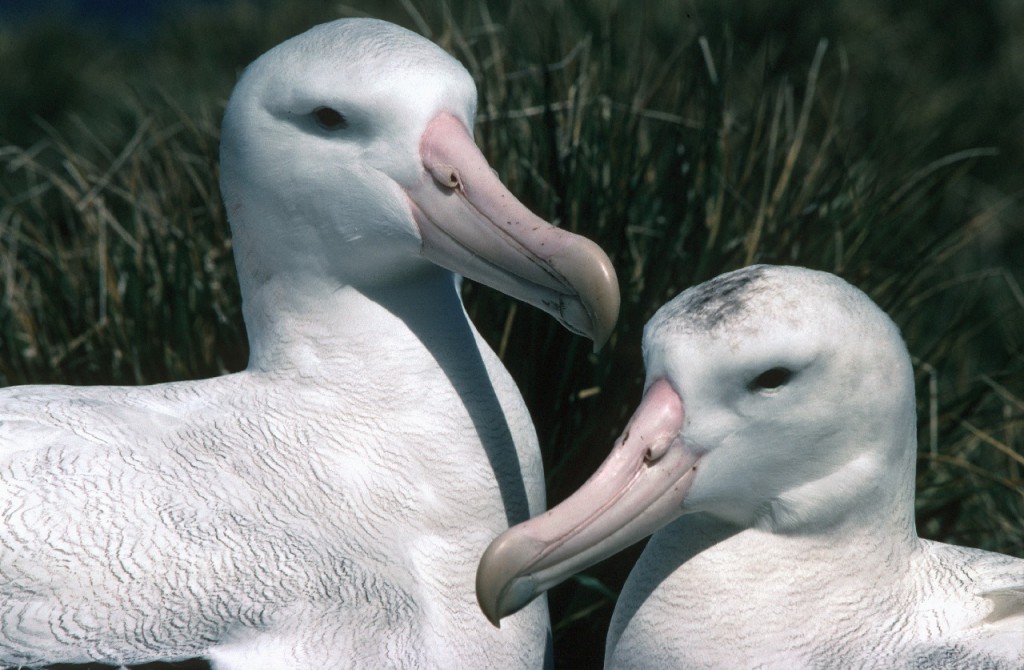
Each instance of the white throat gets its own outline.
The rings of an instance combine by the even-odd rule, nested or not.
[[[380,362],[414,356],[414,351],[426,349],[437,359],[456,354],[458,346],[475,345],[474,332],[465,314],[452,273],[432,266],[425,266],[419,276],[399,284],[368,289],[344,285],[325,279],[303,278],[301,285],[287,277],[276,277],[247,292],[242,301],[249,332],[250,352],[249,369],[253,371],[296,370],[314,373],[335,361],[370,357]]]

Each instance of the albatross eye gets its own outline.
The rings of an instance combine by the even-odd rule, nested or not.
[[[346,128],[348,125],[347,121],[343,115],[335,109],[328,107],[318,107],[312,113],[315,120],[320,127],[329,131],[334,131]]]
[[[754,379],[749,385],[750,391],[768,390],[775,389],[785,385],[789,382],[793,374],[790,369],[783,367],[774,367],[763,372]]]

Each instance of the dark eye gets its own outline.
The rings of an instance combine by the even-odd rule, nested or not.
[[[788,383],[792,377],[793,373],[790,369],[783,367],[774,367],[763,372],[759,375],[750,383],[749,387],[751,391],[776,389]]]
[[[328,107],[319,107],[313,111],[313,116],[319,126],[324,129],[330,131],[334,131],[346,128],[348,125],[347,121],[343,115],[335,109]]]

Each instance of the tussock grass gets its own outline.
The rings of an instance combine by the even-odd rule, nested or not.
[[[215,116],[181,118],[172,111],[139,111],[132,132],[121,145],[110,146],[92,135],[83,122],[72,146],[68,138],[51,130],[46,138],[27,148],[8,146],[0,149],[0,166],[5,171],[0,212],[0,276],[4,277],[0,333],[0,382],[143,383],[190,377],[200,371],[212,375],[245,366],[244,341],[228,232],[216,184],[215,161],[217,137]]]
[[[615,261],[624,297],[620,325],[600,355],[539,312],[471,284],[464,297],[473,319],[510,368],[530,406],[542,444],[552,505],[578,487],[602,460],[639,398],[643,374],[639,349],[642,325],[662,303],[690,285],[752,262],[791,263],[837,272],[865,290],[900,323],[917,369],[920,427],[917,522],[926,537],[1024,556],[1024,297],[1021,267],[1007,261],[1008,218],[1021,209],[1018,187],[983,182],[977,174],[1007,163],[1001,143],[943,146],[902,117],[891,119],[900,131],[889,133],[885,100],[871,96],[864,46],[807,28],[786,39],[761,14],[699,2],[662,3],[645,9],[596,0],[584,3],[394,3],[285,11],[246,3],[183,18],[162,34],[148,74],[157,84],[133,83],[115,105],[119,126],[66,116],[30,141],[0,147],[0,382],[142,383],[213,375],[243,367],[246,353],[227,227],[216,187],[217,126],[232,74],[261,51],[308,24],[335,15],[368,13],[412,26],[449,49],[471,70],[480,90],[477,139],[509,187],[540,215],[597,240]],[[634,548],[555,589],[550,597],[559,667],[588,667],[598,662],[615,595],[640,548]],[[205,75],[189,81],[193,96],[170,73],[195,67],[198,57],[180,55],[202,43]],[[930,95],[927,119],[946,119]]]

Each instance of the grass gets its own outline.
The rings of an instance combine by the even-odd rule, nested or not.
[[[582,3],[453,2],[427,6],[408,2],[341,7],[299,2],[286,8],[240,3],[193,11],[168,21],[144,44],[116,45],[45,22],[20,34],[0,27],[0,62],[34,62],[53,81],[75,80],[70,103],[50,100],[31,77],[10,92],[0,126],[0,251],[0,385],[47,382],[136,384],[214,375],[244,367],[246,352],[228,231],[216,186],[217,126],[230,86],[241,67],[268,47],[314,22],[342,14],[370,13],[416,28],[448,49],[470,68],[481,92],[476,137],[509,187],[540,215],[597,240],[615,262],[624,295],[620,326],[598,356],[543,314],[473,284],[465,289],[466,308],[517,379],[541,437],[552,505],[573,491],[603,459],[640,395],[642,372],[639,347],[641,327],[658,306],[687,286],[752,262],[792,263],[837,272],[868,292],[902,327],[917,368],[920,424],[918,523],[922,536],[1024,556],[1024,276],[1019,225],[1022,187],[1011,158],[1020,147],[1022,85],[1005,77],[1022,56],[1011,48],[1024,29],[1011,3],[990,0],[961,17],[967,35],[926,38],[942,21],[923,3],[836,3],[825,10],[783,1],[770,10],[748,3],[725,9],[707,2],[660,3],[657,9],[593,0]],[[614,597],[640,548],[634,548],[553,590],[550,598],[558,667],[592,667],[599,662]],[[991,16],[1018,18],[993,37]],[[909,57],[926,46],[934,60]]]

